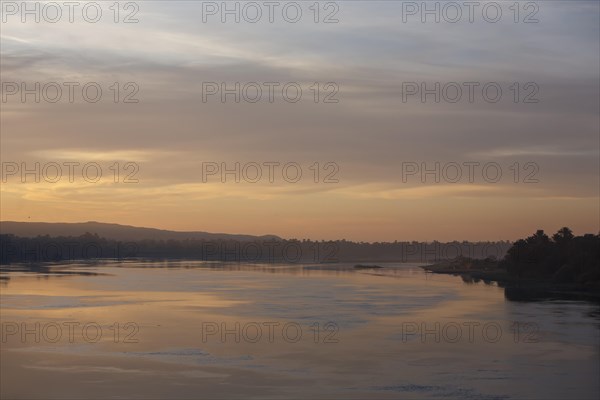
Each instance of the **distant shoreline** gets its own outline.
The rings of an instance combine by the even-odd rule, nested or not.
[[[587,286],[580,283],[567,283],[553,282],[548,279],[530,278],[523,278],[512,275],[502,268],[498,267],[498,262],[490,262],[485,268],[469,268],[453,263],[449,260],[419,267],[430,273],[460,276],[465,282],[475,282],[479,281],[490,282],[496,282],[498,286],[513,291],[519,291],[524,295],[552,296],[553,295],[580,298],[588,300],[600,301],[600,288],[591,285]]]

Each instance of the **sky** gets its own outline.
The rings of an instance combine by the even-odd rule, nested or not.
[[[329,2],[275,2],[272,10],[266,2],[150,1],[121,2],[117,13],[112,1],[81,2],[73,10],[72,23],[65,2],[29,2],[30,9],[39,8],[39,20],[23,11],[21,2],[2,2],[0,78],[1,82],[0,156],[2,163],[1,220],[63,222],[100,221],[166,229],[255,234],[275,234],[287,238],[342,239],[361,241],[426,240],[514,240],[542,228],[551,233],[567,225],[577,234],[598,233],[600,226],[600,7],[598,1],[493,2],[481,1],[472,11],[461,2],[343,1]],[[225,11],[238,9],[239,21]]]

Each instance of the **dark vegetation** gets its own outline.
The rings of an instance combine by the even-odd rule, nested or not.
[[[571,230],[565,227],[561,229],[550,238],[542,230],[538,230],[535,234],[525,239],[518,240],[508,251],[504,259],[500,262],[500,266],[513,276],[526,279],[533,279],[546,278],[555,282],[572,283],[600,282],[600,235],[587,234],[583,236],[574,236]]]
[[[581,291],[600,296],[600,235],[588,234],[581,236],[574,236],[570,228],[564,227],[550,237],[541,230],[526,238],[516,241],[501,260],[490,258],[477,260],[466,257],[459,257],[423,267],[431,272],[461,275],[466,282],[474,280],[495,281],[512,292],[519,294],[521,289],[558,292]]]
[[[151,259],[191,259],[211,261],[309,263],[361,262],[369,263],[389,262],[433,262],[460,255],[475,258],[483,258],[490,256],[503,257],[510,246],[510,242],[415,242],[380,242],[370,243],[341,240],[335,241],[325,241],[270,239],[239,240],[223,239],[214,240],[196,239],[174,240],[150,239],[131,241],[125,241],[103,238],[96,234],[87,233],[79,236],[52,236],[22,237],[10,234],[0,234],[0,263],[52,262],[78,260],[111,258],[120,259],[132,258]]]

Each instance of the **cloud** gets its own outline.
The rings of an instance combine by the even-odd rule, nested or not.
[[[203,24],[199,2],[142,2],[137,24],[97,23],[21,24],[17,19],[2,25],[2,82],[99,82],[104,89],[102,102],[88,104],[79,96],[75,103],[21,102],[18,94],[2,105],[1,160],[6,161],[76,160],[82,162],[137,161],[145,181],[133,191],[114,190],[109,185],[89,188],[55,186],[53,190],[31,188],[21,192],[8,189],[12,197],[25,196],[30,200],[58,201],[62,198],[100,210],[106,204],[122,207],[154,197],[177,209],[187,201],[227,201],[227,207],[242,208],[245,201],[288,202],[303,196],[342,203],[350,199],[372,205],[380,201],[435,199],[443,206],[445,198],[491,199],[524,198],[586,199],[597,195],[600,65],[597,42],[599,4],[587,2],[540,2],[539,24],[514,23],[510,13],[501,23],[402,23],[400,2],[339,2],[339,24],[315,24],[310,17],[298,23],[221,24],[218,17]],[[254,186],[199,185],[198,181],[203,161],[229,162],[297,162],[303,164],[334,162],[340,167],[338,185]],[[540,183],[528,188],[511,185],[444,185],[408,187],[399,181],[403,161],[433,163],[500,162],[508,177],[512,163],[536,162],[540,168]],[[234,83],[297,82],[303,86],[303,99],[297,103],[284,102],[279,92],[276,102],[220,102],[218,95],[208,102],[202,102],[202,82]],[[438,83],[497,82],[503,89],[502,101],[493,104],[479,99],[474,102],[421,101],[420,95],[403,102],[402,82]],[[134,81],[139,87],[137,104],[114,103],[110,86]],[[336,82],[338,103],[322,103],[326,82]],[[523,103],[528,81],[539,85],[538,103]],[[303,219],[302,213],[289,207],[290,219]],[[514,83],[520,83],[516,103]]]

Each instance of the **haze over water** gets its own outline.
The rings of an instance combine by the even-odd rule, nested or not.
[[[47,272],[35,273],[13,267],[1,274],[2,347],[2,398],[89,398],[379,398],[532,399],[597,398],[600,392],[598,380],[599,366],[600,313],[597,305],[581,301],[512,301],[505,298],[504,289],[494,284],[465,283],[457,276],[427,274],[415,264],[384,264],[382,269],[359,270],[350,265],[327,266],[219,263],[192,261],[144,262],[136,261],[54,265]],[[38,322],[39,343],[34,333],[21,336],[24,327],[35,333]],[[19,333],[8,334],[17,325]]]

